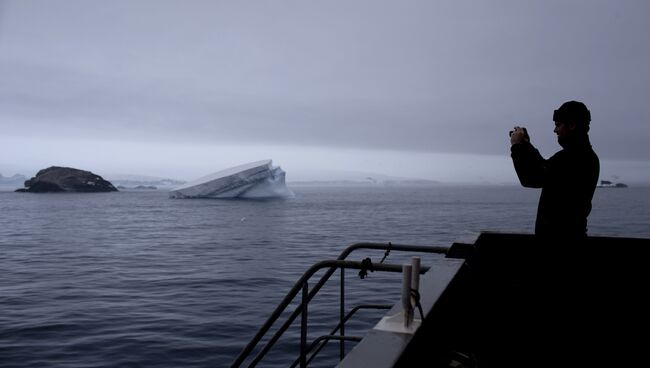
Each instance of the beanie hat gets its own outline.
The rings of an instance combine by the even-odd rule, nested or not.
[[[576,101],[568,101],[561,105],[559,109],[555,110],[553,116],[553,121],[564,123],[574,123],[578,125],[582,126],[588,129],[591,119],[590,111],[589,111],[584,103]]]

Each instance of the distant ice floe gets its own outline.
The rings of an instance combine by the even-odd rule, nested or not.
[[[295,194],[286,186],[285,179],[286,173],[279,167],[272,167],[272,160],[263,160],[234,167],[208,175],[175,188],[170,191],[170,198],[266,198],[291,197]]]

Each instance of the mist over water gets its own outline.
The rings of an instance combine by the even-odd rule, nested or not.
[[[539,192],[513,186],[439,187],[304,187],[292,187],[297,197],[283,200],[173,200],[163,191],[86,194],[33,194],[0,192],[0,328],[0,364],[4,367],[106,367],[129,366],[154,367],[228,367],[301,274],[318,260],[335,258],[349,244],[364,241],[425,245],[447,245],[463,235],[482,230],[532,232]],[[589,224],[590,234],[622,236],[649,237],[650,188],[597,189]],[[363,303],[396,303],[399,299],[399,277],[372,273],[362,281],[352,272],[346,273],[347,307]],[[326,333],[334,326],[338,310],[338,281],[335,276],[310,306],[310,339]],[[293,329],[264,362],[264,367],[284,367],[297,356],[297,329]],[[348,327],[348,332],[363,335],[384,313],[363,312]],[[322,352],[317,366],[334,366],[338,348],[333,344]],[[377,262],[384,253],[361,251],[352,255],[351,260],[360,260],[368,256]],[[410,256],[391,253],[386,262],[401,264]],[[423,264],[431,265],[437,257],[423,257]]]

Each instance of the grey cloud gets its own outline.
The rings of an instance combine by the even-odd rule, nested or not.
[[[507,131],[515,124],[527,124],[536,134],[533,138],[549,153],[557,148],[550,121],[552,110],[567,99],[586,101],[594,116],[592,139],[602,157],[650,159],[644,144],[650,133],[646,103],[650,90],[650,49],[648,43],[650,5],[644,1],[545,1],[533,2],[383,1],[261,2],[163,1],[64,1],[54,4],[30,1],[3,1],[0,16],[0,121],[4,134],[30,135],[55,134],[176,142],[253,142],[332,147],[357,147],[426,152],[502,154],[507,151]]]

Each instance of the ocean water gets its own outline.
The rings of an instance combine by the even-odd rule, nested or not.
[[[297,197],[283,200],[191,200],[169,199],[164,191],[87,194],[37,194],[0,192],[0,367],[228,367],[304,271],[319,260],[336,258],[347,245],[363,241],[423,245],[449,245],[453,240],[482,230],[532,232],[539,192],[514,186],[366,187],[304,187],[293,187]],[[620,189],[597,189],[589,224],[590,235],[650,237],[650,188]],[[346,273],[347,306],[363,303],[396,303],[399,299],[399,275],[372,274],[362,281],[351,270]],[[326,333],[335,325],[338,312],[338,276],[334,276],[310,306],[310,339]],[[296,357],[298,331],[295,326],[259,366],[284,367]],[[384,312],[360,312],[346,330],[361,336],[382,316]],[[315,366],[335,366],[338,349],[334,343],[322,352]],[[370,256],[375,262],[382,258],[382,252],[361,251],[352,255],[352,261]],[[411,256],[393,252],[385,262],[401,264]],[[437,256],[423,256],[423,264],[435,263]]]

